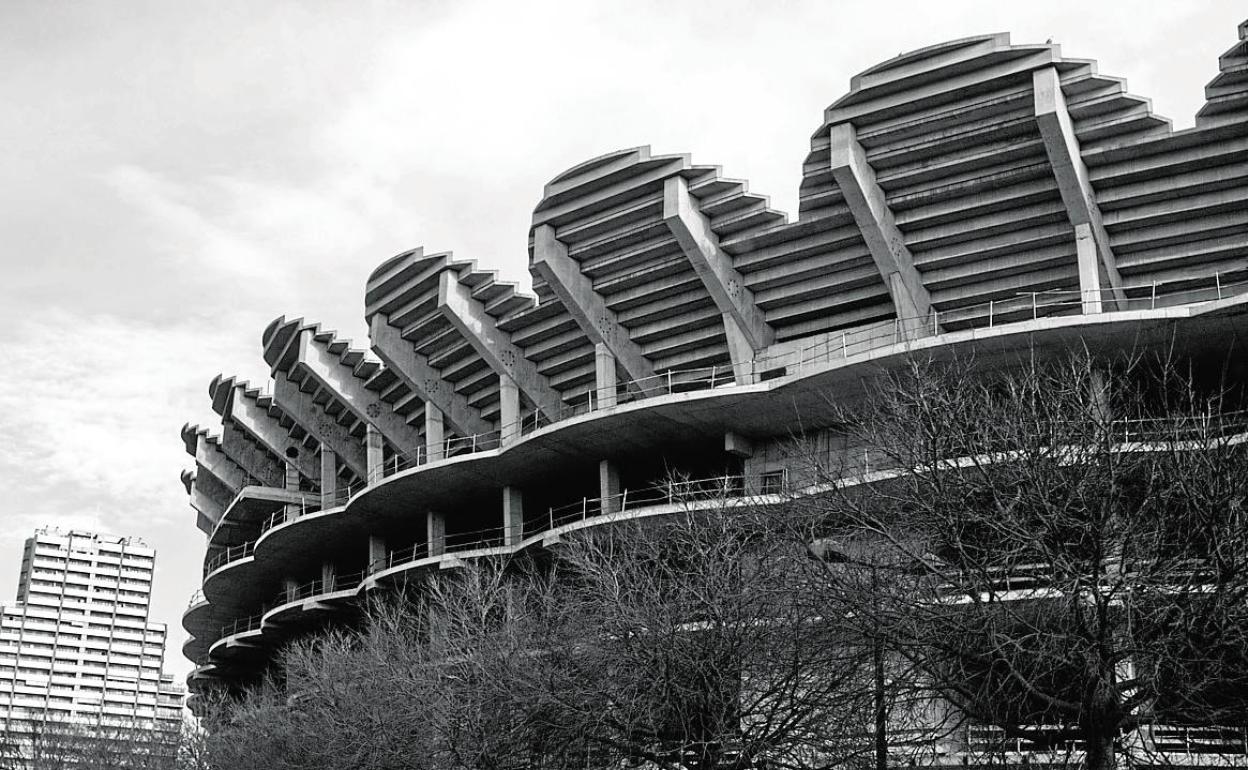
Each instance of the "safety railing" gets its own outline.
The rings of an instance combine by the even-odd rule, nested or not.
[[[202,589],[197,589],[191,596],[188,602],[187,607],[188,609],[202,602],[206,601],[206,599]]]
[[[1231,280],[1217,272],[1204,285],[1172,292],[1154,283],[1121,287],[1121,294],[1111,289],[1038,291],[946,310],[933,309],[929,314],[887,320],[868,328],[823,335],[818,342],[740,364],[724,364],[686,369],[672,369],[649,377],[621,381],[612,389],[587,391],[554,411],[536,409],[520,420],[485,433],[451,437],[432,448],[422,446],[413,452],[393,455],[384,465],[384,477],[428,463],[500,448],[506,436],[522,436],[568,419],[597,411],[607,404],[624,404],[658,396],[701,391],[799,373],[806,369],[878,349],[947,332],[973,328],[987,328],[1057,316],[1082,314],[1097,305],[1107,312],[1199,304],[1248,293],[1248,280]]]
[[[203,573],[206,576],[225,565],[253,555],[256,541],[250,541],[223,550],[205,562]]]
[[[262,623],[263,617],[268,608],[266,608],[259,613],[246,617],[237,619],[232,622],[223,626],[218,641],[225,638],[255,631],[260,630]]]
[[[297,602],[320,596],[358,588],[367,574],[364,570],[340,575],[335,574],[327,579],[320,578],[297,585],[290,588],[285,588],[276,594],[273,600],[269,603],[267,613],[280,606]]]

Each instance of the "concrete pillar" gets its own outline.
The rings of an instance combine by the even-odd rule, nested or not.
[[[366,428],[365,442],[366,446],[367,481],[371,485],[377,483],[384,477],[384,460],[383,437],[380,431],[370,424]]]
[[[293,578],[285,578],[283,581],[283,590],[285,595],[286,601],[293,601],[295,597],[295,593],[298,587],[298,581]]]
[[[723,314],[725,338],[728,347],[735,383],[739,385],[753,384],[756,380],[755,371],[755,351],[748,340],[736,325],[732,323],[729,315]]]
[[[504,445],[520,437],[521,433],[520,418],[521,420],[519,389],[514,379],[506,375],[500,375],[500,420],[501,440]]]
[[[322,445],[320,451],[321,481],[321,505],[323,509],[332,508],[337,502],[337,456],[335,452]]]
[[[387,550],[384,538],[374,535],[370,535],[368,541],[368,571],[370,574],[386,567],[387,561]]]
[[[326,592],[335,590],[335,580],[336,574],[335,565],[331,562],[327,561],[322,563],[321,568],[321,579]]]
[[[446,531],[444,514],[430,510],[426,515],[427,525],[427,534],[428,552],[430,556],[440,556],[445,552],[446,538]]]
[[[505,486],[502,493],[503,501],[504,541],[505,545],[515,545],[522,539],[524,515],[523,506],[523,496],[520,488],[513,486]]]
[[[291,492],[298,492],[300,489],[300,473],[297,466],[289,459],[285,460],[284,489]],[[300,515],[302,511],[302,506],[298,504],[289,504],[285,506],[285,512],[286,520],[290,520]]]
[[[426,456],[428,463],[443,459],[445,446],[445,424],[443,412],[435,406],[426,402],[424,408],[425,442]]]
[[[601,506],[603,514],[618,512],[621,504],[620,495],[621,490],[618,466],[610,460],[602,460],[599,464],[600,497],[602,502]]]
[[[595,381],[596,385],[594,409],[604,409],[611,408],[617,405],[617,378],[616,359],[605,343],[596,343],[595,348]]]
[[[1104,298],[1100,275],[1101,262],[1091,223],[1082,223],[1074,227],[1081,298],[1082,312],[1086,314],[1103,312]]]

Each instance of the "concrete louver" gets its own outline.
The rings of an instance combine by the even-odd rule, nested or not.
[[[220,445],[223,452],[261,486],[282,487],[285,479],[284,460],[270,451],[247,433],[230,424],[223,424]]]
[[[514,344],[509,333],[498,327],[495,316],[486,309],[486,299],[477,296],[480,285],[492,285],[501,289],[505,296],[515,296],[514,286],[496,283],[494,274],[475,270],[475,265],[470,263],[464,270],[446,269],[439,274],[438,295],[438,308],[442,315],[459,333],[478,355],[500,378],[500,425],[509,426],[520,420],[519,404],[509,404],[505,394],[507,388],[514,387],[535,407],[551,414],[559,414],[562,404],[560,395],[537,369],[536,365],[524,356],[524,351]]]
[[[209,393],[214,411],[220,415],[226,428],[235,428],[247,434],[275,456],[281,458],[295,468],[303,478],[316,484],[320,478],[320,469],[316,457],[317,445],[313,436],[280,408],[269,395],[236,378],[217,375],[209,384]]]
[[[194,458],[198,469],[197,473],[204,472],[209,473],[219,480],[235,494],[251,482],[248,473],[231,459],[223,449],[220,438],[212,435],[206,430],[196,425],[186,424],[182,430],[182,435],[188,454]]]
[[[1248,21],[1244,21],[1238,28],[1239,41],[1219,58],[1219,74],[1205,87],[1206,103],[1197,113],[1196,124],[1198,128],[1206,128],[1248,121]]]
[[[422,444],[420,433],[381,399],[377,391],[369,389],[369,382],[375,378],[383,365],[363,350],[352,348],[349,340],[338,339],[331,331],[322,330],[319,324],[278,317],[264,333],[264,357],[275,377],[280,374],[300,384],[303,391],[312,393],[312,401],[320,405],[325,414],[337,416],[339,423],[345,423],[350,435],[366,441],[367,425],[376,428],[397,453],[414,456]]]
[[[907,53],[870,68],[851,80],[851,91],[827,109],[822,127],[815,133],[804,171],[801,193],[801,221],[842,220],[849,205],[832,163],[834,126],[850,125],[895,220],[899,243],[913,258],[914,267],[937,312],[965,308],[960,320],[975,324],[975,306],[1029,291],[1109,288],[1106,297],[1122,296],[1109,236],[1099,224],[1094,175],[1085,166],[1087,155],[1129,136],[1143,141],[1169,133],[1168,122],[1151,114],[1147,101],[1125,93],[1122,81],[1098,75],[1092,62],[1062,58],[1055,44],[1011,46],[1008,35],[998,34],[953,41]]]
[[[485,434],[515,422],[517,414],[505,414],[504,389],[520,386],[533,405],[545,409],[558,409],[558,394],[533,370],[533,365],[511,339],[511,333],[500,328],[500,322],[533,306],[532,298],[518,294],[512,285],[499,281],[493,273],[476,270],[472,262],[454,261],[448,253],[426,255],[420,248],[387,260],[372,273],[367,284],[365,317],[369,324],[373,350],[418,398],[437,409],[458,435]]]
[[[548,183],[533,216],[531,263],[540,304],[561,301],[591,343],[606,343],[624,373],[639,380],[653,371],[746,361],[770,344],[775,335],[739,273],[722,240],[784,223],[784,216],[770,209],[765,197],[750,194],[742,182],[722,178],[715,167],[693,165],[687,155],[652,155],[648,147],[637,147],[602,156],[573,167]],[[555,245],[564,269],[557,275],[548,256]]]

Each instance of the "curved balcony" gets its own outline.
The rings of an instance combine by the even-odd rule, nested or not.
[[[1086,344],[1109,350],[1177,336],[1193,349],[1220,344],[1208,331],[1225,328],[1228,317],[1248,313],[1248,283],[1200,290],[1190,304],[1161,306],[1157,298],[1130,296],[1139,309],[1083,315],[1080,297],[1058,292],[1027,295],[1024,301],[995,301],[981,310],[989,325],[956,327],[961,316],[952,311],[934,321],[939,334],[912,338],[902,321],[864,340],[843,336],[792,349],[756,365],[750,375],[756,382],[739,383],[737,373],[715,368],[668,373],[631,389],[649,395],[622,398],[616,406],[593,409],[593,397],[554,420],[530,415],[514,440],[501,447],[492,435],[454,439],[443,447],[445,458],[421,454],[388,462],[385,476],[372,484],[343,489],[330,508],[308,505],[292,516],[284,511],[269,516],[255,545],[254,559],[288,569],[294,561],[312,563],[328,555],[335,544],[367,535],[410,516],[413,510],[435,510],[487,478],[492,485],[517,484],[564,458],[570,447],[583,456],[605,457],[621,442],[658,447],[691,431],[721,434],[727,430],[756,435],[788,430],[796,416],[819,415],[828,409],[827,393],[850,398],[860,392],[864,369],[897,366],[918,350],[947,358],[974,353],[980,360],[1011,356],[1022,346],[1065,348]],[[684,510],[699,496],[722,503],[725,491],[741,490],[741,504],[757,502],[759,495],[813,492],[813,479],[788,479],[789,490],[748,489],[742,476],[718,476],[690,482],[687,491],[670,484],[625,490],[615,499],[590,498],[546,510],[545,521],[529,519],[518,542],[504,546],[500,528],[450,534],[442,553],[430,554],[427,543],[388,552],[385,560],[360,579],[357,589],[338,587],[264,608],[255,628],[226,627],[211,648],[214,659],[238,656],[237,648],[254,643],[267,623],[275,627],[296,618],[314,618],[334,605],[316,606],[321,594],[336,601],[426,568],[452,566],[458,559],[505,553],[557,541],[559,534],[620,517],[640,517]],[[1124,425],[1124,441],[1147,441],[1147,425]],[[865,456],[858,470],[866,477],[879,475]]]
[[[240,658],[254,657],[264,654],[264,650],[257,644],[262,634],[262,624],[263,612],[237,619],[221,628],[218,639],[209,647],[209,655],[216,660],[232,660]]]
[[[344,601],[353,601],[366,576],[364,571],[341,575],[334,575],[327,580],[319,579],[298,585],[293,590],[280,592],[270,604],[263,617],[263,625],[267,631],[270,626],[284,626],[292,623],[301,624],[322,613],[335,612],[341,609]]]

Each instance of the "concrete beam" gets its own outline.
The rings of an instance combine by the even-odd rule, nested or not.
[[[421,444],[419,433],[408,424],[405,419],[379,400],[378,394],[367,389],[364,382],[353,374],[350,368],[344,365],[339,357],[330,352],[326,343],[317,341],[312,329],[302,329],[298,335],[298,346],[297,361],[320,385],[333,393],[336,398],[349,406],[358,418],[377,428],[394,447],[402,454],[414,456]]]
[[[456,391],[453,384],[443,379],[439,370],[428,364],[426,357],[417,353],[409,341],[403,339],[399,330],[389,324],[387,315],[375,314],[370,321],[370,339],[372,349],[391,371],[397,376],[427,404],[433,404],[443,415],[457,433],[464,436],[488,433],[493,430],[493,425],[481,417],[479,411],[470,405],[466,397]]]
[[[223,452],[219,443],[209,441],[206,435],[196,434],[195,460],[198,466],[215,477],[235,495],[248,483],[247,473],[235,463]]]
[[[867,161],[864,149],[858,141],[853,124],[841,123],[830,127],[830,147],[831,170],[866,244],[878,271],[892,298],[897,318],[907,320],[902,325],[908,337],[922,336],[931,331],[930,317],[932,312],[930,296],[914,264],[913,257],[898,226],[874,171]]]
[[[723,251],[707,217],[701,212],[688,189],[688,182],[681,176],[672,176],[665,180],[663,214],[665,223],[676,239],[682,250],[723,316],[733,362],[739,376],[747,371],[754,354],[764,349],[774,341],[774,331],[768,324],[739,272],[733,267],[730,256]],[[750,351],[750,358],[742,358],[746,350]]]
[[[347,426],[342,425],[313,402],[313,394],[303,392],[298,384],[289,380],[285,373],[278,371],[273,376],[273,396],[279,407],[324,445],[332,451],[360,478],[366,477],[367,465],[363,445],[351,435]]]
[[[594,290],[591,279],[581,272],[579,264],[569,256],[567,246],[556,238],[555,228],[543,223],[534,229],[534,252],[532,269],[545,281],[592,343],[605,346],[615,358],[615,362],[631,380],[642,380],[655,374],[652,364],[644,355],[640,346],[632,340],[627,329],[619,323],[618,318],[598,292]]]
[[[202,487],[197,479],[192,482],[189,497],[191,507],[204,519],[208,520],[214,528],[221,518],[230,501],[221,499],[210,491]],[[205,530],[206,534],[211,534],[211,529]]]
[[[235,391],[230,398],[223,420],[234,423],[237,427],[247,432],[274,455],[295,466],[300,474],[312,481],[319,482],[320,474],[319,463],[313,452],[308,451],[301,441],[295,439],[268,412],[242,394],[243,385],[234,386]]]
[[[489,315],[480,301],[472,297],[469,289],[458,281],[456,273],[452,270],[444,270],[439,277],[439,310],[490,367],[501,377],[511,379],[526,398],[546,414],[558,415],[562,408],[562,398],[539,372],[536,365],[525,357],[522,350],[511,342],[510,335],[498,329],[494,318]]]
[[[223,426],[221,444],[221,451],[248,474],[259,481],[263,486],[281,487],[285,469],[265,451],[243,436],[237,428],[228,424]]]
[[[1049,67],[1033,72],[1033,86],[1036,121],[1071,224],[1075,229],[1079,278],[1084,313],[1100,313],[1103,309],[1104,294],[1108,293],[1116,305],[1125,300],[1121,279],[1090,180],[1060,83],[1060,77],[1055,67]]]

